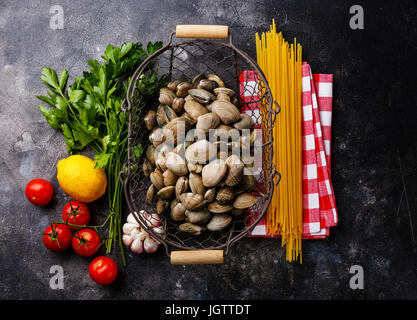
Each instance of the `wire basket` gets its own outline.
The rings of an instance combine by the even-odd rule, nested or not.
[[[279,182],[280,176],[272,162],[273,152],[273,141],[272,128],[276,115],[279,111],[279,106],[273,101],[271,93],[263,73],[252,59],[233,45],[231,36],[225,26],[177,26],[177,31],[170,34],[169,41],[165,46],[147,58],[136,70],[131,80],[127,94],[127,106],[125,110],[129,122],[128,159],[123,172],[123,179],[125,196],[130,210],[141,227],[164,246],[167,254],[173,260],[170,248],[175,248],[183,250],[198,250],[199,254],[207,255],[200,250],[221,250],[221,263],[223,259],[223,250],[227,256],[231,245],[248,234],[262,218],[266,212],[272,196],[274,185]],[[183,77],[190,80],[198,74],[203,73],[208,74],[213,73],[219,76],[228,88],[234,89],[239,99],[239,105],[241,109],[247,105],[256,106],[256,110],[246,112],[262,124],[262,172],[257,176],[258,184],[254,191],[257,196],[257,201],[241,218],[234,218],[230,226],[222,231],[212,232],[207,231],[198,236],[190,235],[178,229],[180,222],[175,222],[166,215],[161,215],[164,232],[162,235],[154,232],[144,216],[137,214],[140,210],[155,212],[155,206],[146,201],[146,192],[151,183],[142,171],[143,155],[139,160],[133,157],[133,147],[140,143],[144,150],[150,143],[149,138],[149,132],[143,130],[144,126],[143,120],[147,110],[135,106],[135,96],[138,80],[142,75],[149,75],[151,71],[156,72],[157,76],[167,76],[169,80],[176,79]],[[240,83],[239,78],[241,71],[255,71],[259,80],[255,82]],[[191,259],[192,263],[217,262],[198,258]],[[196,38],[180,42],[174,40],[174,35],[178,38]],[[156,98],[154,107],[159,105]],[[219,27],[225,32],[219,33]],[[242,99],[243,96],[250,97],[249,99]]]

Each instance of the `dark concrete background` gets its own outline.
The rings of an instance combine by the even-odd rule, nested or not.
[[[414,239],[417,206],[416,161],[417,157],[416,62],[417,9],[408,1],[361,1],[365,14],[365,30],[349,29],[349,9],[356,1],[307,0],[303,1],[139,1],[39,1],[20,1],[0,0],[0,148],[1,152],[0,177],[0,299],[122,299],[282,299],[303,298],[310,299],[417,298],[416,243]],[[49,127],[38,110],[35,95],[45,93],[45,88],[39,78],[42,66],[69,70],[72,79],[87,69],[86,59],[98,58],[108,43],[117,44],[128,41],[165,41],[177,23],[230,25],[237,46],[255,57],[254,33],[266,30],[273,17],[280,28],[288,40],[295,36],[303,45],[304,59],[310,61],[313,72],[334,73],[333,181],[340,218],[339,226],[332,229],[328,240],[303,242],[303,264],[287,263],[279,239],[244,239],[234,246],[225,264],[212,266],[171,266],[162,249],[152,255],[128,255],[128,268],[121,267],[118,281],[110,287],[100,287],[92,282],[87,271],[89,261],[72,253],[56,254],[46,251],[39,236],[50,222],[60,217],[61,208],[68,198],[57,185],[55,164],[66,155],[63,137]],[[24,190],[27,181],[41,176],[53,182],[56,192],[53,203],[45,208],[34,207],[25,199]],[[365,290],[350,290],[349,285],[349,267],[358,264],[365,269]],[[65,290],[49,289],[49,267],[56,264],[63,266],[65,274]],[[49,29],[50,7],[56,3],[64,8],[65,22],[63,31]],[[98,221],[106,215],[101,203],[95,203],[93,209]]]

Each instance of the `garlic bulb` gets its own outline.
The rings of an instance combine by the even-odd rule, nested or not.
[[[123,235],[122,239],[124,244],[131,249],[132,252],[139,254],[143,252],[151,253],[155,252],[158,248],[159,242],[142,229],[132,214],[128,214],[127,221],[123,226]],[[160,219],[158,214],[150,214],[142,210],[138,213],[144,217],[148,226],[153,228],[156,233],[161,234],[163,233],[163,228],[162,228]]]

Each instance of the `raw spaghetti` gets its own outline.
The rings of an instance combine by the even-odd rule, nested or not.
[[[272,200],[267,212],[267,230],[269,234],[274,235],[281,234],[282,244],[286,246],[286,255],[288,262],[299,259],[302,263],[301,244],[302,228],[302,137],[301,74],[302,48],[294,38],[294,43],[290,44],[284,39],[282,33],[277,33],[274,19],[269,31],[260,36],[256,33],[257,62],[264,73],[275,101],[280,105],[281,111],[277,116],[273,130],[274,152],[273,163],[282,176],[278,187],[274,189]]]

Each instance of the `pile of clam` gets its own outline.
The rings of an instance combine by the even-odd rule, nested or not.
[[[238,217],[248,208],[255,204],[256,198],[251,192],[256,184],[256,178],[245,169],[252,166],[244,152],[232,152],[233,146],[237,146],[243,150],[247,149],[252,150],[256,135],[252,118],[246,114],[241,114],[237,106],[238,102],[235,92],[225,86],[222,80],[215,74],[206,75],[200,74],[191,81],[180,79],[171,81],[167,87],[160,90],[158,110],[149,110],[145,117],[145,124],[150,131],[149,138],[151,145],[147,148],[143,166],[144,173],[152,183],[147,191],[147,201],[156,205],[157,214],[163,214],[179,224],[179,229],[193,235],[199,235],[205,231],[219,231],[230,225],[234,217]],[[250,133],[245,137],[241,134],[243,130]]]

